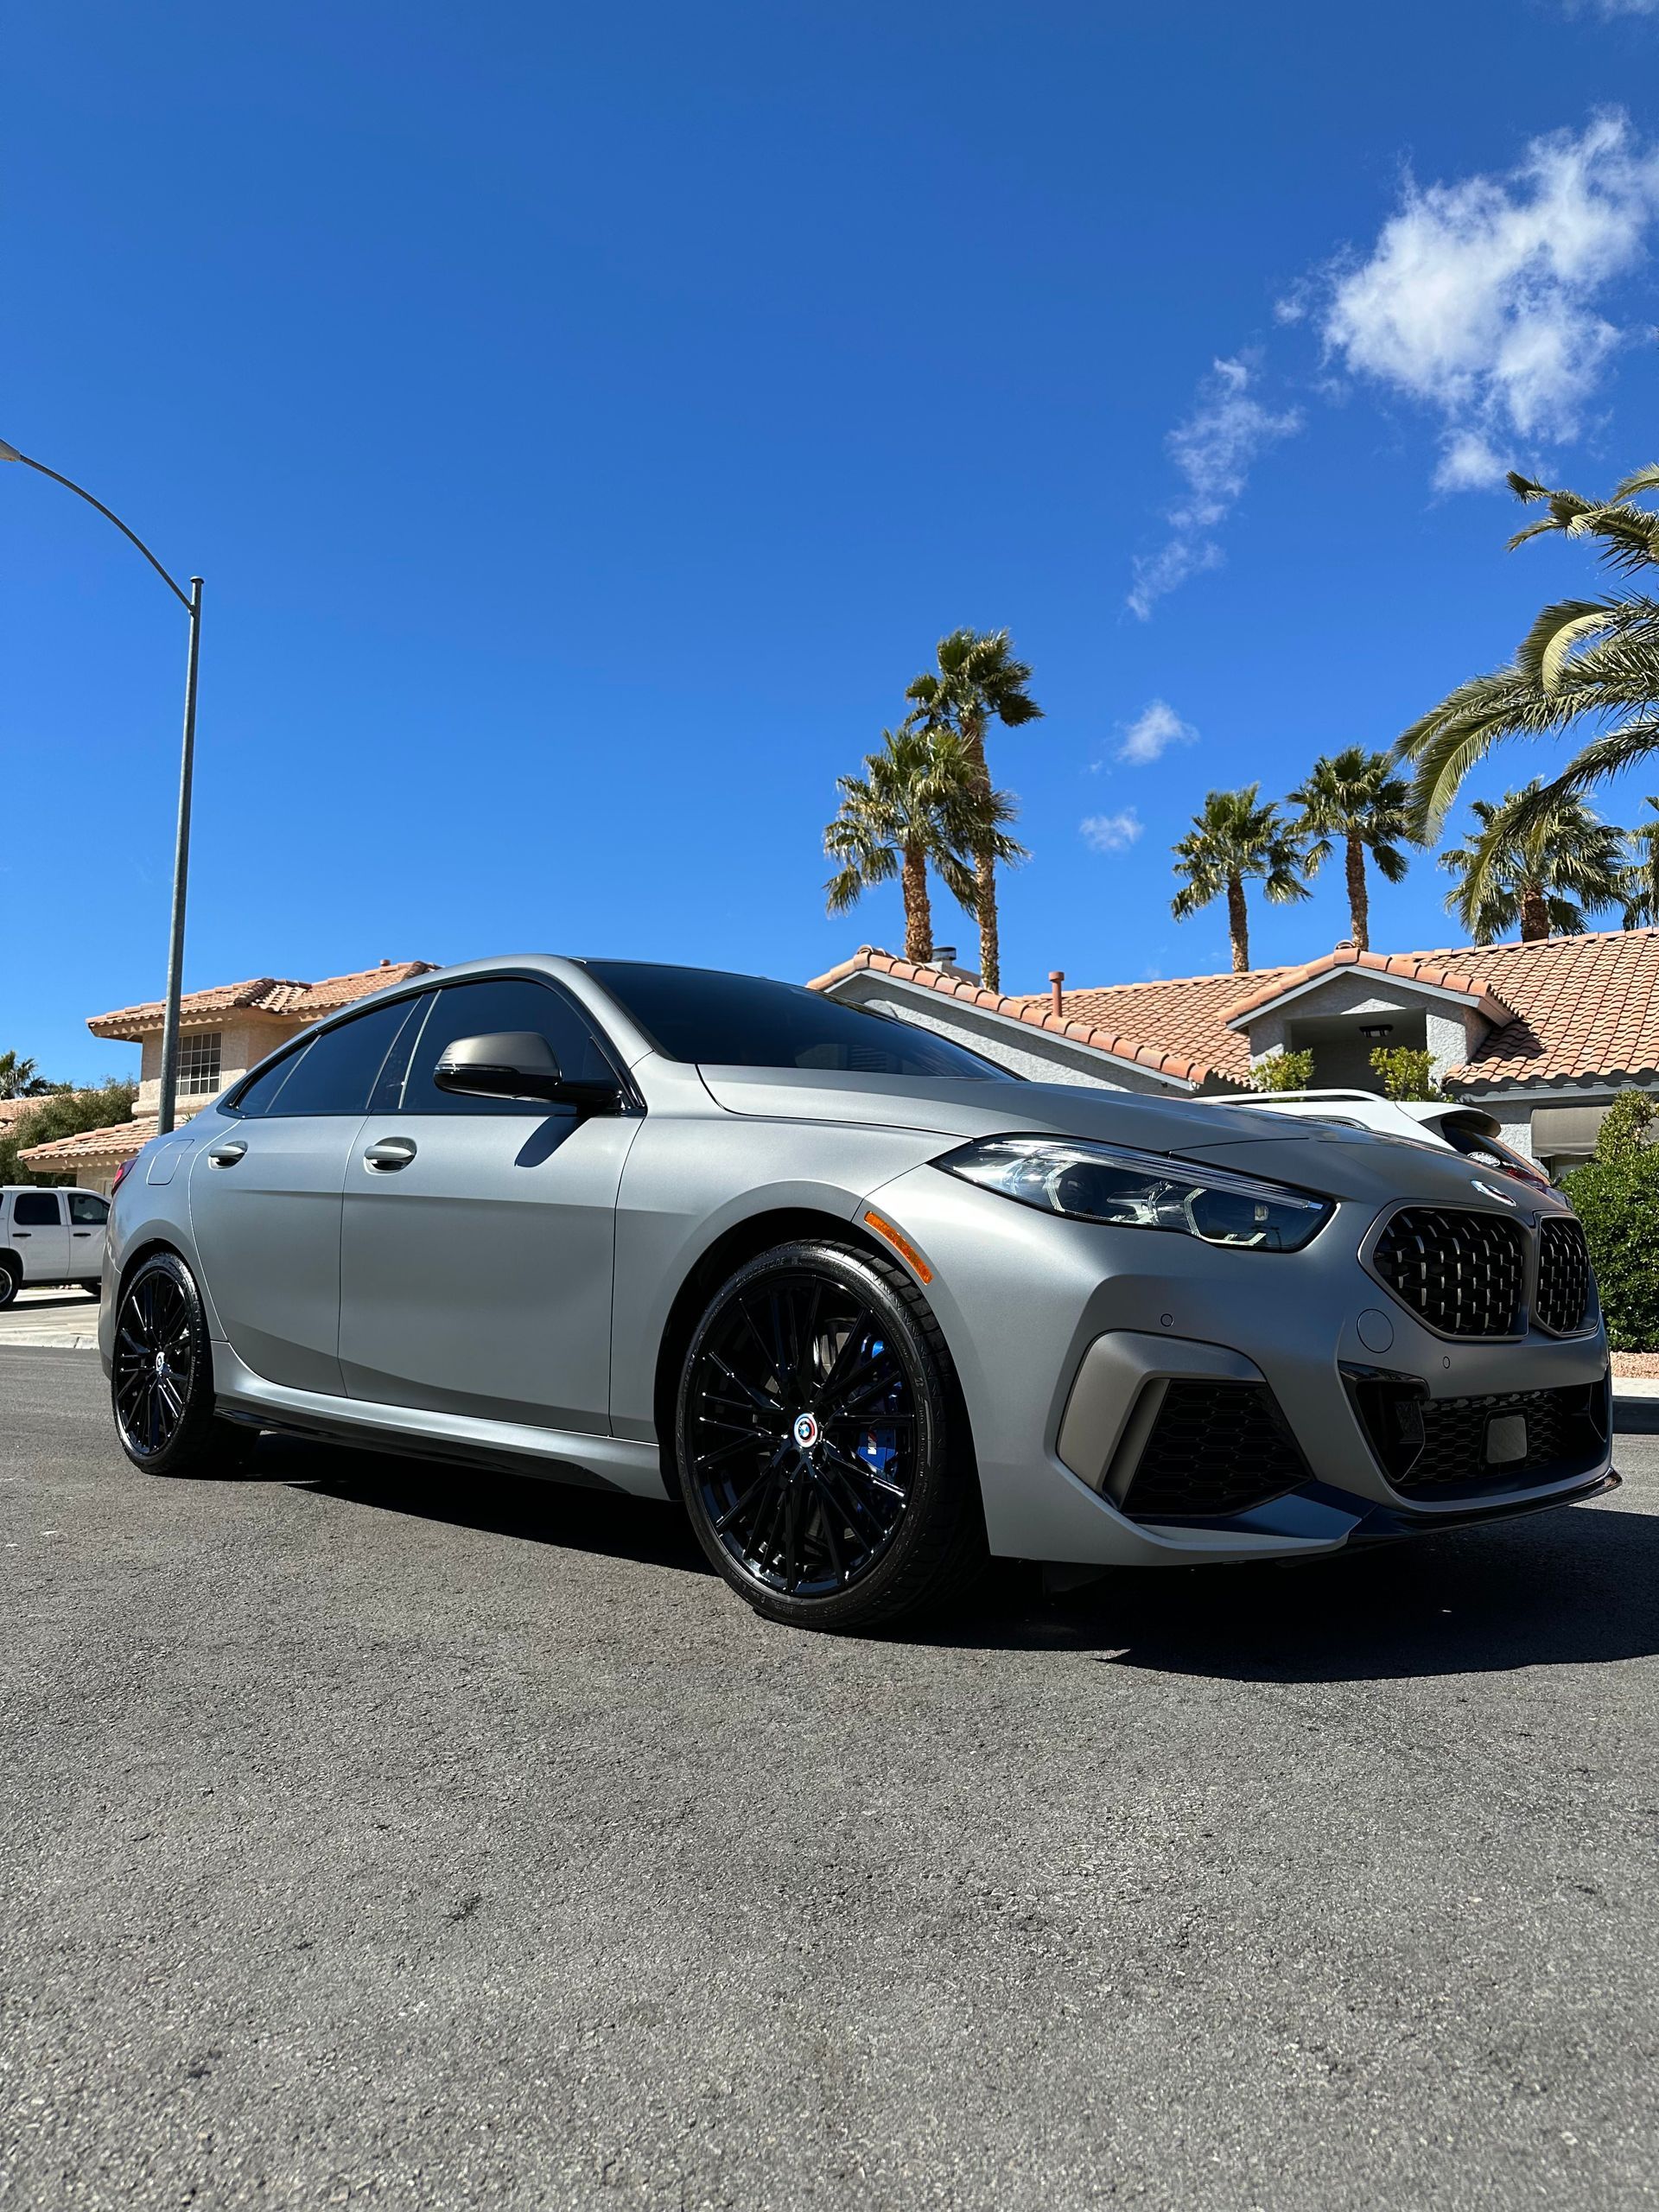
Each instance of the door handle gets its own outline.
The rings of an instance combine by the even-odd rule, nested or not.
[[[389,1173],[404,1167],[416,1156],[416,1146],[413,1141],[404,1137],[390,1137],[368,1147],[362,1156],[371,1172]]]
[[[73,1236],[79,1238],[92,1236],[95,1232],[90,1229],[76,1229],[72,1231]]]
[[[226,1167],[233,1166],[244,1157],[247,1150],[246,1143],[240,1140],[228,1140],[209,1147],[207,1156],[211,1166],[217,1167]]]
[[[19,1240],[30,1237],[33,1232],[24,1229],[14,1229],[13,1234]]]

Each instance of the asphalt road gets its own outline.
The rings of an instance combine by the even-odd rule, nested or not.
[[[1010,1573],[968,1624],[928,1641],[836,1642],[761,1625],[709,1574],[669,1510],[266,1440],[248,1474],[189,1483],[138,1476],[111,1444],[96,1360],[79,1352],[0,1353],[0,2201],[9,2208],[735,2206],[1318,2208],[1649,2205],[1659,2199],[1659,1439],[1625,1441],[1626,1488],[1607,1503],[1325,1567],[1120,1577],[1053,1605]]]

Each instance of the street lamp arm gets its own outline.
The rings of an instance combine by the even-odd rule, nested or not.
[[[0,460],[14,460],[56,481],[78,495],[106,518],[136,546],[188,612],[193,608],[190,596],[168,573],[150,550],[121,518],[88,491],[60,473],[0,442]]]

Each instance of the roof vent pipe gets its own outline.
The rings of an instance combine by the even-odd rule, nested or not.
[[[1056,1016],[1063,1016],[1063,988],[1065,981],[1065,970],[1054,970],[1048,973],[1052,989],[1052,1011]]]

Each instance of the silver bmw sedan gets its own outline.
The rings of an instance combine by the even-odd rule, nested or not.
[[[963,1591],[988,1553],[1078,1569],[1307,1555],[1587,1498],[1611,1487],[1609,1357],[1581,1230],[1556,1194],[1424,1145],[1341,1128],[1095,1090],[1027,1083],[935,1034],[776,982],[671,966],[532,956],[429,973],[315,1027],[138,1157],[114,1196],[100,1329],[118,1434],[130,1460],[160,1474],[220,1468],[252,1432],[270,1428],[681,1501],[713,1566],[762,1614],[792,1624],[849,1629],[890,1622]]]

